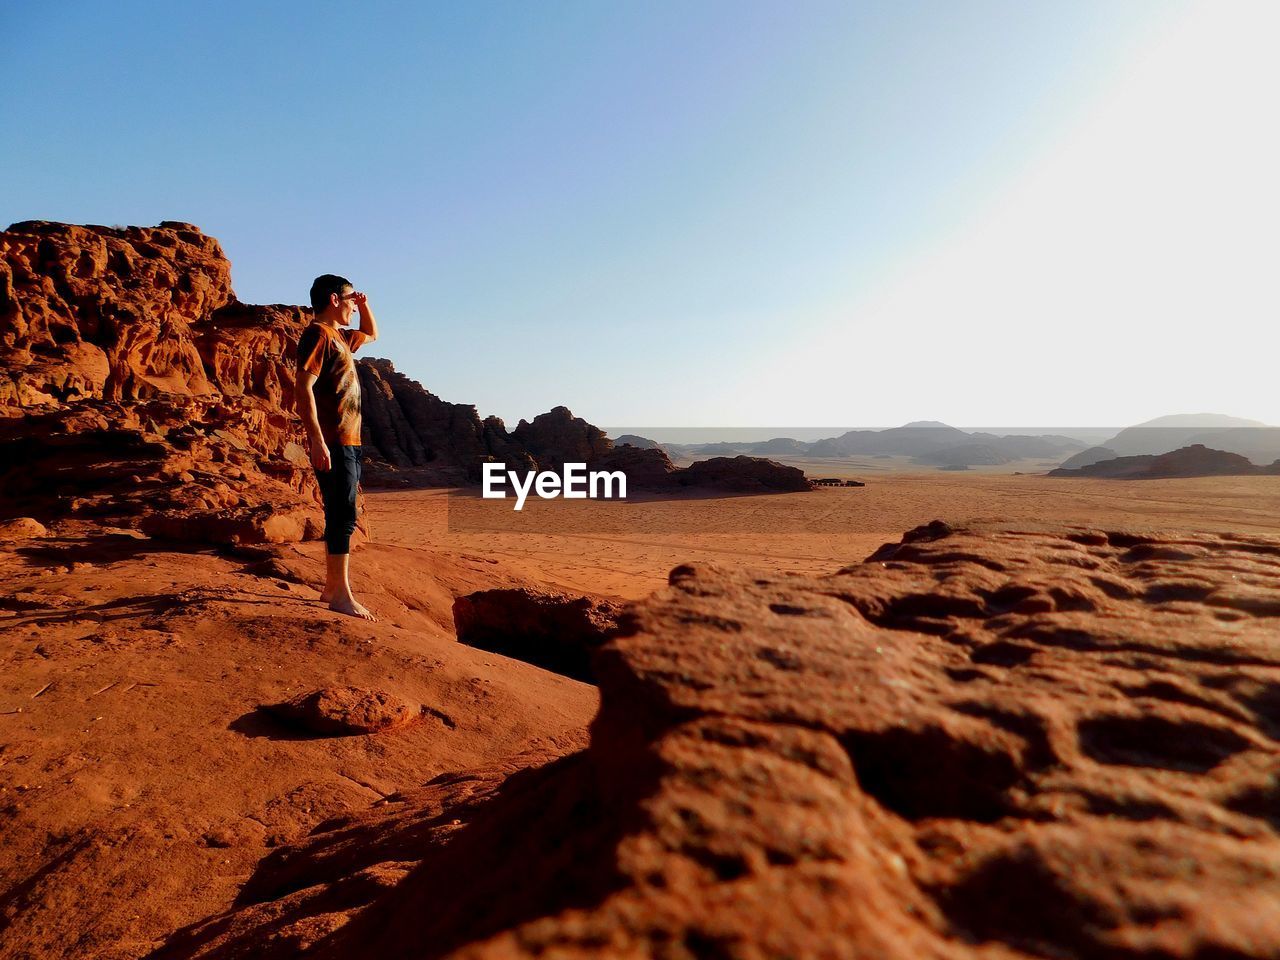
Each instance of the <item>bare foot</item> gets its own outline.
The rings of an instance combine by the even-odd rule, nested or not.
[[[328,588],[325,588],[320,594],[319,600],[324,603],[330,603],[334,596],[334,592]]]
[[[329,608],[334,611],[362,618],[372,622],[377,622],[377,618],[364,606],[350,596],[343,598],[334,598],[329,603]]]

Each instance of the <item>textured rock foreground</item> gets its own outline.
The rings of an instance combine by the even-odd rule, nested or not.
[[[982,528],[955,531],[936,523],[833,575],[813,578],[677,567],[667,590],[629,609],[615,637],[593,656],[603,701],[588,750],[506,778],[509,769],[448,777],[323,828],[264,861],[235,910],[177,935],[158,957],[804,957],[925,958],[938,957],[1275,957],[1280,948],[1280,539]]]

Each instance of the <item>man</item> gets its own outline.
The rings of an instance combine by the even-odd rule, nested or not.
[[[361,473],[361,408],[359,380],[353,354],[366,343],[377,339],[377,325],[364,293],[354,291],[348,279],[329,274],[316,278],[309,293],[316,320],[299,337],[295,383],[297,408],[307,432],[310,456],[323,497],[327,559],[326,584],[320,598],[333,610],[375,622],[376,618],[353,597],[349,580],[350,539],[357,520],[357,491]],[[359,330],[348,329],[355,311],[361,316]]]

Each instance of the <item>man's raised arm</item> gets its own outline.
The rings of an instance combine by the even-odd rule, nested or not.
[[[377,340],[377,323],[371,308],[364,293],[356,292],[351,296],[357,306],[360,317],[359,332],[363,335],[358,343],[353,344],[351,348],[353,352],[365,343]]]

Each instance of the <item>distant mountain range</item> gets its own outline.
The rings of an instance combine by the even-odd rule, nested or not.
[[[783,436],[761,441],[733,441],[693,444],[662,443],[634,434],[622,434],[614,442],[644,448],[659,447],[675,458],[744,455],[769,457],[784,456],[839,459],[861,456],[880,457],[909,457],[918,464],[946,468],[1004,464],[1026,459],[1057,461],[1062,468],[1074,469],[1122,457],[1156,456],[1196,444],[1238,455],[1258,464],[1268,464],[1280,457],[1280,429],[1259,422],[1215,413],[1167,415],[1121,430],[1098,446],[1089,446],[1077,438],[1060,434],[999,434],[983,431],[965,431],[937,421],[915,421],[896,428],[849,430],[837,436],[808,442]]]
[[[1075,438],[1059,435],[996,434],[987,432],[968,432],[937,421],[916,421],[895,428],[849,430],[837,436],[811,441],[782,437],[759,441],[732,441],[696,444],[659,443],[636,434],[624,434],[615,439],[615,445],[628,444],[643,448],[659,446],[673,457],[695,457],[741,455],[769,457],[784,456],[840,459],[859,456],[907,456],[924,465],[944,467],[1002,464],[1029,458],[1060,460],[1084,449],[1086,444]]]

